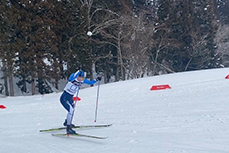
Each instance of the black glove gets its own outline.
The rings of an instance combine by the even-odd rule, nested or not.
[[[96,79],[96,81],[101,81],[102,76],[98,76]]]

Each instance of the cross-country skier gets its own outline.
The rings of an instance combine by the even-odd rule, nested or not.
[[[101,81],[101,76],[99,76],[95,79],[93,80],[89,80],[85,79],[86,75],[86,72],[82,71],[83,70],[78,70],[77,72],[70,75],[68,82],[65,87],[63,92],[60,98],[60,101],[64,108],[68,111],[66,120],[65,121],[63,124],[63,125],[68,127],[66,128],[67,134],[73,134],[77,133],[71,128],[75,125],[71,123],[72,121],[74,108],[74,104],[73,97],[77,92],[82,83],[89,84],[87,85],[92,85],[96,83],[97,81]]]

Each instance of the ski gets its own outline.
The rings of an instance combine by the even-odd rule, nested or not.
[[[93,128],[108,127],[113,125],[111,124],[106,124],[102,125],[85,125],[75,126],[71,128],[78,129],[89,128]],[[67,128],[65,127],[61,127],[59,128],[54,128],[42,130],[39,131],[41,132],[48,132],[62,130]]]
[[[71,136],[84,137],[90,138],[101,139],[106,139],[107,137],[94,136],[90,135],[81,134],[75,133],[77,134],[52,134],[52,136],[61,136],[59,137],[64,136],[70,137]]]

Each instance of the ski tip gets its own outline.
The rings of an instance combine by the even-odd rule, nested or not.
[[[39,132],[49,132],[49,130],[39,130]]]

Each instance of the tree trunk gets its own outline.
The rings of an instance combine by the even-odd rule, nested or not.
[[[4,81],[5,91],[5,95],[8,96],[9,96],[8,82],[6,74],[6,72],[4,72]]]
[[[58,83],[59,83],[58,79],[55,79],[55,87],[58,91],[59,88]]]
[[[14,92],[13,79],[13,75],[11,73],[9,76],[9,84],[10,92],[10,96],[14,96]]]
[[[125,80],[123,66],[124,68],[123,62],[123,58],[121,48],[121,32],[119,32],[118,37],[118,67],[120,65],[121,76],[122,80]]]
[[[24,77],[23,80],[22,92],[27,93],[27,90],[26,81]]]
[[[31,84],[32,86],[32,95],[35,95],[35,81],[33,77]]]
[[[108,80],[107,79],[107,72],[104,72],[104,84],[106,84]]]

